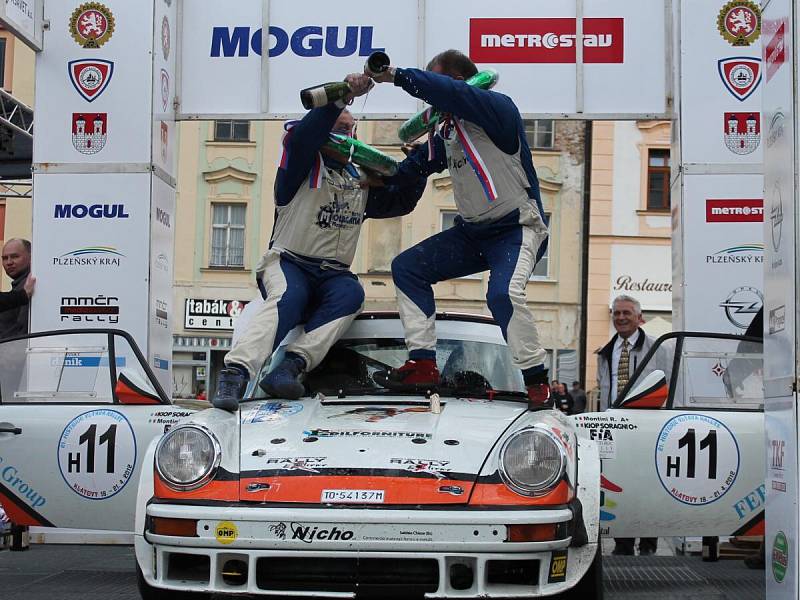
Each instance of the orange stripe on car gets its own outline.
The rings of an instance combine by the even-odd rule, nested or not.
[[[193,490],[183,491],[176,490],[166,485],[156,473],[154,477],[154,497],[159,499],[206,500],[226,501],[235,502],[239,500],[239,482],[236,480],[227,480],[221,481],[213,480],[201,487]]]
[[[574,496],[574,492],[566,481],[561,481],[553,490],[543,496],[529,497],[520,495],[512,491],[502,483],[480,483],[475,486],[469,502],[470,506],[507,505],[537,506],[548,505],[559,505],[568,503]]]
[[[240,497],[242,501],[276,502],[320,503],[323,490],[336,489],[381,490],[385,492],[383,504],[465,504],[473,485],[472,482],[447,479],[417,478],[390,476],[337,476],[312,475],[308,476],[268,477],[245,478],[240,481]],[[458,495],[439,488],[459,488],[464,491]],[[259,490],[248,492],[247,489],[250,484]]]

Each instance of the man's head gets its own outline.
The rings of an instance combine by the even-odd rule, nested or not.
[[[465,80],[470,78],[478,72],[477,67],[469,57],[457,50],[452,49],[443,52],[434,56],[428,64],[426,70],[441,74],[446,75],[454,79]]]
[[[339,134],[352,137],[355,120],[349,110],[345,109],[342,111],[331,129],[331,133]]]
[[[573,381],[572,384],[572,389],[575,390],[580,388],[580,385],[578,381]]]
[[[627,295],[620,295],[613,300],[612,305],[612,317],[614,328],[620,336],[626,339],[632,335],[639,327],[643,322],[641,307],[639,301],[632,297]]]
[[[15,238],[6,242],[2,250],[2,259],[3,267],[6,273],[10,278],[15,279],[30,269],[31,250],[31,245],[30,241],[23,239]]]

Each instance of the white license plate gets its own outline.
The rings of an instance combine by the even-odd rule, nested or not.
[[[383,503],[385,496],[385,490],[367,490],[345,489],[327,489],[322,491],[320,500],[324,503]]]

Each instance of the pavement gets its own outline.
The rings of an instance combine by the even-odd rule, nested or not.
[[[136,585],[133,548],[129,546],[34,545],[26,552],[0,551],[0,596],[6,600],[140,600]],[[644,557],[604,556],[604,586],[607,600],[763,600],[765,596],[765,572],[746,569],[741,561],[704,562],[697,556],[675,556],[666,540],[660,540],[659,555]],[[610,548],[605,544],[604,553]]]

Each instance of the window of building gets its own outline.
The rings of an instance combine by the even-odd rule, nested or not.
[[[245,142],[250,141],[250,122],[245,120],[219,120],[214,122],[214,141],[228,141]]]
[[[210,262],[211,267],[229,267],[242,268],[244,264],[245,218],[246,208],[245,204],[231,204],[213,203],[212,208],[212,232]]]
[[[532,149],[554,149],[554,121],[551,119],[537,119],[535,120],[525,120],[524,123],[526,133],[526,137],[529,145]]]
[[[5,88],[5,74],[6,54],[6,50],[7,38],[0,38],[0,87]]]
[[[647,210],[670,210],[670,153],[668,149],[649,149],[648,154],[647,191]]]
[[[549,255],[554,243],[553,234],[553,227],[551,215],[549,213],[545,213],[547,222],[550,223],[550,235],[549,235],[547,247],[543,256],[537,263],[530,278],[532,280],[542,280],[550,278],[549,269]]]

